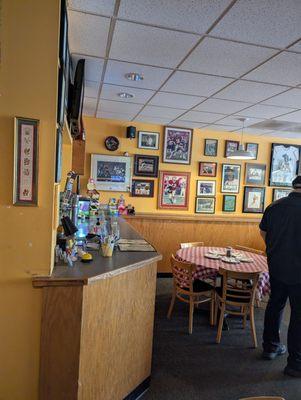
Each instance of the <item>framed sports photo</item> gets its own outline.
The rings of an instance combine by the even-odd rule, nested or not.
[[[213,157],[217,156],[218,146],[218,140],[216,139],[205,139],[204,148],[204,155],[207,156],[213,156]]]
[[[106,191],[119,191],[123,192],[130,191],[131,183],[131,158],[123,156],[116,156],[96,154],[91,154],[91,178],[94,179],[96,189]]]
[[[240,185],[241,166],[237,164],[222,164],[222,181],[221,192],[224,193],[239,193]]]
[[[164,137],[163,160],[164,163],[183,164],[189,165],[191,161],[192,135],[193,131],[191,129],[170,127],[165,127]]]
[[[161,171],[160,172],[159,186],[158,199],[158,208],[163,209],[174,209],[187,210],[189,205],[189,199],[190,177],[190,172]]]
[[[221,209],[225,212],[235,212],[236,210],[236,196],[234,195],[223,195],[223,209]]]
[[[291,191],[290,189],[280,189],[274,188],[273,191],[273,201],[275,201],[288,196]]]
[[[271,161],[270,170],[269,185],[273,186],[292,187],[292,181],[298,173],[299,162],[300,158],[300,146],[298,145],[278,144],[272,143]]]
[[[246,163],[245,178],[245,184],[250,185],[264,185],[265,183],[266,169],[266,165],[262,164],[258,164]]]
[[[150,150],[158,150],[159,148],[159,133],[157,132],[139,131],[138,134],[138,148],[140,148]]]
[[[137,153],[134,157],[134,175],[136,176],[151,177],[156,177],[158,176],[158,172],[159,156],[137,155]]]
[[[263,187],[251,187],[245,186],[244,190],[243,211],[245,213],[263,213],[264,211],[265,192],[265,188]]]
[[[216,182],[214,181],[198,180],[197,183],[197,188],[196,195],[199,196],[215,196],[216,192]]]
[[[217,171],[217,163],[215,162],[199,162],[199,176],[212,177],[216,177]]]
[[[215,210],[215,198],[200,197],[196,197],[195,209],[195,213],[212,214],[214,214]]]
[[[154,181],[152,180],[147,180],[133,179],[132,182],[132,188],[131,193],[132,197],[153,197],[154,195]]]
[[[225,143],[225,152],[224,157],[226,157],[226,158],[231,155],[234,151],[238,150],[239,142],[240,141],[226,140]]]
[[[258,155],[258,151],[259,145],[258,143],[246,143],[246,151],[247,151],[251,152],[252,156],[253,154],[254,160],[257,160]]]

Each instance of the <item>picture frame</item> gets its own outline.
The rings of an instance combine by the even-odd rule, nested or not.
[[[95,185],[96,190],[108,191],[125,192],[130,191],[131,185],[131,158],[126,156],[105,155],[101,154],[91,154],[91,178],[94,179]]]
[[[209,156],[216,157],[217,156],[218,148],[218,140],[216,139],[205,139],[204,146],[204,154],[205,156]]]
[[[192,129],[173,127],[165,127],[164,135],[163,158],[164,163],[180,164],[189,165],[191,162],[191,155],[192,143],[193,131]]]
[[[150,150],[158,150],[159,148],[159,132],[142,131],[138,131],[138,148]]]
[[[286,197],[290,194],[292,190],[290,189],[284,189],[274,188],[273,191],[273,202],[285,197]]]
[[[135,156],[134,154],[134,175],[136,176],[151,177],[158,177],[159,156],[143,155],[136,154]]]
[[[164,171],[160,171],[159,187],[158,196],[158,209],[169,209],[188,210],[189,204],[190,177],[190,172]]]
[[[37,206],[38,202],[38,157],[39,135],[39,120],[35,119],[19,117],[14,117],[14,172],[13,195],[13,204],[17,206]]]
[[[221,192],[224,193],[239,193],[240,187],[241,165],[237,164],[222,164],[222,177]]]
[[[197,181],[197,185],[196,196],[208,197],[215,196],[216,192],[216,181],[198,180]]]
[[[196,197],[195,206],[195,213],[210,214],[214,214],[215,212],[215,198],[213,197]]]
[[[226,140],[225,143],[225,150],[224,157],[226,158],[230,156],[232,152],[238,150],[239,142],[239,141],[230,140]]]
[[[63,135],[62,130],[60,126],[59,126],[57,130],[56,139],[56,155],[55,174],[55,181],[56,183],[60,183],[61,182],[62,172],[62,153]]]
[[[269,186],[288,187],[292,187],[292,181],[298,173],[300,157],[300,146],[296,145],[276,143],[272,143],[270,169]]]
[[[223,195],[223,202],[222,211],[225,212],[235,212],[236,210],[236,195]]]
[[[154,181],[152,180],[132,179],[132,183],[131,194],[132,197],[146,197],[150,198],[154,197]]]
[[[263,185],[265,184],[266,176],[266,165],[264,164],[246,163],[245,176],[245,184],[248,185]]]
[[[243,209],[243,213],[263,213],[264,211],[265,195],[265,187],[257,187],[245,186],[244,190]]]
[[[209,177],[216,177],[217,173],[217,162],[206,162],[200,161],[199,164],[199,171],[198,175],[200,176]]]
[[[246,143],[246,151],[252,152],[251,153],[253,156],[255,161],[256,159],[257,161],[258,155],[259,144],[257,143]]]

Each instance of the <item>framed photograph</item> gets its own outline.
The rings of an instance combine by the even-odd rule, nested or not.
[[[195,213],[214,214],[215,210],[215,198],[200,197],[196,197],[195,209]]]
[[[239,193],[240,186],[240,182],[241,166],[236,164],[222,164],[222,181],[221,192],[223,193],[227,192],[232,193]]]
[[[226,140],[225,143],[225,152],[224,157],[226,157],[230,156],[232,152],[238,150],[239,142],[240,141]]]
[[[199,162],[199,176],[216,177],[217,171],[217,163],[215,162]]]
[[[189,199],[190,177],[190,172],[163,171],[160,171],[159,189],[158,198],[158,208],[163,209],[174,209],[187,210],[189,205]]]
[[[170,127],[165,127],[164,138],[163,162],[167,163],[180,164],[190,164],[191,160],[192,134],[192,130],[190,129]]]
[[[255,160],[257,160],[258,154],[258,152],[259,144],[255,143],[246,143],[246,151],[247,151],[251,152]]]
[[[123,192],[130,191],[131,183],[131,158],[124,156],[116,156],[96,154],[91,154],[91,178],[94,179],[96,189],[106,191],[119,191]]]
[[[223,195],[223,209],[221,209],[225,212],[235,212],[236,210],[236,196],[234,195]]]
[[[245,213],[263,213],[264,211],[265,192],[265,188],[263,187],[251,187],[245,186],[244,190],[243,211]]]
[[[139,131],[138,134],[138,148],[146,149],[151,150],[158,150],[159,148],[159,133],[157,132]]]
[[[250,185],[264,185],[265,183],[266,169],[266,165],[262,164],[258,164],[246,163],[245,178],[245,184]]]
[[[14,174],[13,197],[13,204],[23,206],[34,206],[38,204],[38,135],[39,121],[35,119],[31,119],[18,117],[15,117],[14,122],[15,122],[14,131]]]
[[[218,140],[216,139],[205,139],[204,150],[204,155],[207,156],[217,156],[218,146]]]
[[[215,196],[216,192],[216,183],[215,181],[211,181],[199,180],[197,182],[197,191],[196,195],[199,196]]]
[[[133,179],[132,182],[132,186],[131,195],[134,197],[153,197],[154,195],[154,181],[152,180],[145,180]]]
[[[56,155],[55,174],[55,181],[56,183],[60,183],[61,182],[62,168],[62,144],[63,140],[62,135],[62,130],[60,126],[57,130],[56,141]]]
[[[273,201],[275,201],[288,196],[291,191],[290,189],[275,189],[277,188],[273,189]]]
[[[134,155],[134,175],[138,176],[151,177],[156,177],[158,176],[158,172],[159,156],[138,155]]]
[[[298,173],[299,162],[300,156],[300,146],[298,145],[278,144],[272,143],[271,161],[270,170],[269,185],[273,186],[292,187],[292,181]]]

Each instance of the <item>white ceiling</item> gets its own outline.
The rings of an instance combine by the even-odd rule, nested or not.
[[[271,135],[275,131],[259,129],[251,126],[272,119],[297,123],[301,122],[301,0],[100,0],[68,0],[69,30],[69,43],[74,63],[80,58],[86,58],[86,80],[84,114],[97,117],[128,120],[227,131],[239,131],[241,126],[240,117],[248,117],[246,132],[256,135]],[[129,72],[136,72],[145,76],[143,81],[135,82],[127,80],[124,75]],[[297,131],[286,132],[276,132],[283,137],[301,137]],[[117,95],[122,92],[133,94],[133,98],[123,100]]]

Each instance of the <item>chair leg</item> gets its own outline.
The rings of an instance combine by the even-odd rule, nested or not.
[[[174,307],[176,296],[176,292],[174,288],[173,290],[172,297],[168,312],[167,317],[169,320],[171,317],[171,315]]]
[[[193,299],[191,296],[189,299],[189,334],[192,334],[193,326],[193,321],[194,305]]]
[[[257,339],[255,323],[254,318],[254,308],[253,304],[250,308],[250,322],[252,334],[253,339],[254,343],[254,348],[257,348],[258,342],[257,344]]]
[[[247,328],[246,327],[247,316],[247,312],[245,311],[247,311],[245,307],[242,307],[242,312],[244,313],[243,318],[243,329]]]
[[[218,329],[216,340],[216,343],[220,344],[221,339],[223,324],[224,317],[225,311],[225,304],[222,304],[221,308],[220,309],[220,315]]]
[[[217,322],[218,311],[219,307],[219,301],[216,295],[215,297],[214,312],[214,326],[216,326]]]
[[[213,326],[215,321],[214,322],[215,306],[215,292],[213,289],[211,292],[210,310],[210,325]]]

